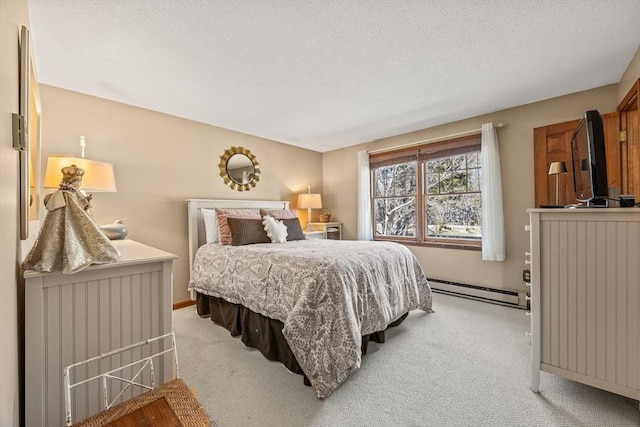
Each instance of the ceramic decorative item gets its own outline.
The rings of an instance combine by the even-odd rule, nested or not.
[[[125,219],[120,219],[113,222],[113,223],[100,226],[101,231],[111,240],[118,240],[126,238],[128,231],[124,224]]]

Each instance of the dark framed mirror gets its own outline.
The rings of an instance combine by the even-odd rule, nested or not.
[[[219,168],[220,170],[220,175],[223,179],[226,185],[235,190],[240,191],[248,191],[255,186],[259,179],[260,170],[258,161],[251,151],[241,147],[232,147],[225,151],[220,158]]]

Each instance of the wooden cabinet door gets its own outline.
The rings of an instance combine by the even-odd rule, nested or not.
[[[565,205],[576,202],[574,196],[572,177],[571,150],[570,144],[572,136],[579,123],[580,119],[567,122],[560,123],[534,129],[534,173],[535,195],[535,207],[542,205],[556,205],[556,179],[558,179],[559,196],[558,205]],[[548,176],[549,167],[552,162],[565,162],[568,173],[559,175]]]
[[[621,194],[634,194],[637,203],[640,199],[640,125],[639,121],[640,97],[640,78],[633,86],[618,107],[619,115],[619,125],[620,135],[618,148],[620,160],[620,182]]]
[[[580,121],[578,120],[560,123],[534,129],[534,168],[535,206],[556,204],[556,180],[557,178],[559,192],[558,205],[564,205],[577,203],[574,193],[573,172],[571,153],[571,138]],[[603,119],[606,147],[608,185],[622,188],[621,181],[621,149],[618,143],[619,129],[619,112],[602,114]],[[565,162],[567,173],[559,175],[548,175],[549,168],[552,162]]]

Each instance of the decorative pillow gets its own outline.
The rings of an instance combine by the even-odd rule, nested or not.
[[[234,246],[245,245],[259,243],[272,243],[266,232],[260,219],[252,219],[228,217],[227,220],[231,234],[231,244]]]
[[[240,208],[236,209],[228,209],[216,208],[216,213],[218,222],[219,236],[220,243],[224,245],[231,245],[231,233],[226,219],[230,217],[239,218],[247,218],[260,219],[259,209],[244,209]]]
[[[216,211],[213,209],[202,209],[201,211],[205,227],[206,241],[208,243],[219,243],[218,219],[217,221]]]
[[[297,211],[293,210],[277,209],[266,209],[260,208],[260,216],[263,218],[268,215],[276,219],[285,219],[298,218]]]
[[[285,243],[287,240],[287,227],[279,220],[277,220],[272,217],[267,215],[263,219],[264,230],[265,230],[267,235],[270,239],[272,243]]]
[[[282,219],[283,224],[287,227],[287,241],[300,240],[306,240],[303,232],[298,218],[293,218],[291,219]]]

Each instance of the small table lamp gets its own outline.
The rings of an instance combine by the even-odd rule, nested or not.
[[[63,167],[74,165],[86,171],[82,180],[81,189],[86,192],[117,192],[116,186],[113,165],[110,163],[96,161],[78,157],[59,155],[48,156],[44,183],[44,187],[50,189],[57,189],[61,181],[62,175],[61,171]]]
[[[552,162],[548,171],[548,175],[556,175],[556,200],[555,202],[556,206],[559,206],[559,174],[566,174],[567,170],[565,162]]]
[[[298,198],[298,208],[303,209],[307,209],[308,213],[307,222],[307,231],[311,232],[313,229],[311,225],[311,209],[322,209],[321,196],[322,195],[318,194],[306,193],[308,194],[300,194]]]
[[[86,140],[84,136],[80,136],[81,157],[65,155],[53,155],[48,157],[44,183],[44,188],[53,189],[58,189],[62,176],[62,168],[73,165],[84,170],[84,175],[82,179],[81,187],[83,191],[100,192],[117,192],[113,167],[111,163],[102,162],[90,160],[84,157],[86,144]]]

